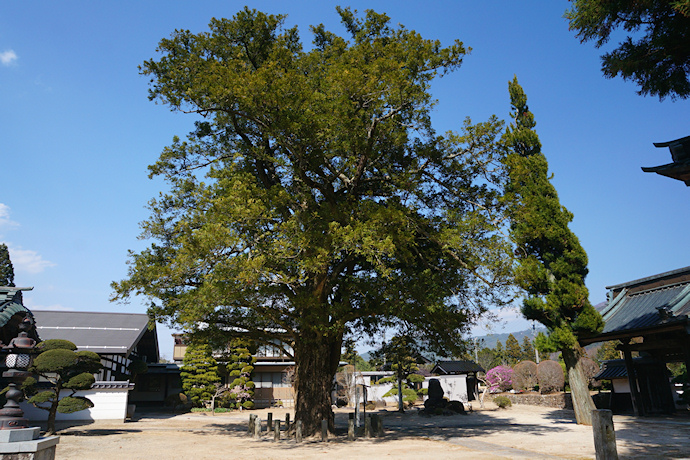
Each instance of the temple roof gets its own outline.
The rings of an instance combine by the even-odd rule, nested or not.
[[[55,339],[62,339],[72,341],[79,350],[86,350],[95,352],[99,354],[121,354],[127,356],[137,347],[145,336],[154,336],[148,338],[156,342],[145,344],[149,350],[142,353],[158,358],[158,346],[154,330],[148,331],[149,317],[145,314],[68,311],[51,311],[33,310],[36,323],[36,328],[42,340]],[[141,355],[143,350],[138,350]]]

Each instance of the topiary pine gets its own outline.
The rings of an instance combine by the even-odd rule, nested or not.
[[[221,381],[218,371],[218,364],[216,360],[212,355],[212,349],[210,345],[206,344],[198,344],[192,343],[187,347],[183,361],[183,365],[180,375],[182,382],[182,387],[185,393],[194,406],[201,406],[203,401],[211,400],[215,390],[215,384]]]
[[[30,397],[28,402],[40,409],[48,411],[47,432],[51,434],[55,434],[55,421],[57,412],[64,413],[72,413],[93,407],[93,403],[87,398],[74,396],[77,391],[90,389],[95,380],[94,374],[102,368],[99,355],[89,351],[74,351],[78,348],[71,342],[65,340],[53,339],[38,344],[36,348],[40,353],[33,361],[29,371],[43,378],[49,384],[47,388],[42,381],[39,387],[35,378],[29,377],[22,386],[26,395]],[[64,395],[63,390],[69,390],[70,394],[66,396],[58,397]]]
[[[230,394],[237,408],[253,408],[253,404],[251,400],[253,398],[255,385],[251,380],[251,375],[254,369],[253,365],[256,361],[244,344],[238,343],[236,347],[231,350],[230,360],[226,365],[229,380],[228,381],[230,388]]]
[[[12,261],[11,263],[8,247],[4,244],[0,244],[0,286],[5,286],[14,287],[14,271]]]

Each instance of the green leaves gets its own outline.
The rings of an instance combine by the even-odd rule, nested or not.
[[[526,318],[540,322],[548,328],[550,345],[560,349],[577,347],[577,337],[595,333],[603,329],[603,322],[598,312],[590,305],[584,279],[587,274],[587,257],[577,238],[568,228],[573,216],[561,205],[548,174],[548,164],[545,157],[541,152],[541,145],[534,129],[535,123],[533,114],[528,109],[526,95],[515,78],[509,85],[514,121],[506,131],[503,141],[510,152],[505,159],[508,175],[505,200],[511,220],[511,238],[516,245],[515,252],[518,261],[514,271],[516,283],[528,294],[522,305],[522,311]]]
[[[468,321],[488,306],[502,303],[509,277],[509,246],[500,235],[501,151],[496,140],[503,124],[494,117],[476,125],[467,119],[459,132],[439,137],[431,127],[429,115],[434,103],[428,90],[436,73],[457,70],[467,49],[458,41],[447,47],[403,27],[391,25],[388,16],[368,10],[361,16],[349,9],[336,9],[351,36],[349,41],[317,25],[313,29],[315,48],[303,51],[296,29],[283,30],[283,18],[245,9],[230,19],[214,19],[205,33],[178,31],[160,44],[161,58],[145,61],[141,71],[152,78],[151,95],[176,110],[191,111],[203,117],[184,141],[176,138],[150,169],[152,175],[163,175],[171,190],[150,203],[151,218],[142,224],[144,237],[155,240],[149,249],[131,255],[128,279],[113,284],[118,299],[139,293],[152,299],[150,314],[196,332],[199,321],[209,325],[205,333],[239,330],[263,339],[295,339],[308,329],[339,338],[348,328],[368,333],[395,323],[417,329],[441,348],[455,340]]]
[[[672,1],[654,0],[639,2],[630,2],[595,0],[571,0],[573,7],[564,15],[569,21],[571,30],[575,30],[581,42],[594,41],[597,47],[603,46],[620,28],[629,34],[614,50],[602,55],[602,71],[608,79],[619,75],[625,79],[634,81],[640,87],[638,94],[658,96],[661,101],[666,97],[686,99],[690,94],[690,81],[688,77],[688,69],[690,65],[690,46],[688,42],[688,32],[690,28],[690,6],[687,0]]]

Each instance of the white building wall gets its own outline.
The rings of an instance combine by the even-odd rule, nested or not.
[[[428,383],[430,379],[438,379],[444,391],[444,397],[448,398],[449,401],[456,400],[466,403],[468,402],[467,375],[446,375],[442,376],[427,377],[422,384],[423,388],[428,388]]]
[[[74,396],[83,396],[88,398],[94,403],[94,407],[89,409],[69,414],[65,414],[58,412],[56,418],[57,421],[68,420],[84,420],[88,421],[97,420],[118,420],[125,421],[128,401],[128,388],[122,388],[120,389],[95,389],[78,391]],[[24,412],[24,417],[30,421],[46,421],[48,417],[48,411],[39,409],[26,402],[23,402],[19,404]],[[61,394],[62,397],[70,395],[72,391],[63,391]]]

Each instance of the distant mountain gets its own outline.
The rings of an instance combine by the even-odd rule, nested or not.
[[[522,346],[524,336],[528,336],[531,339],[540,332],[546,333],[546,329],[542,327],[543,328],[536,328],[536,330],[528,329],[522,331],[491,334],[476,337],[476,339],[480,344],[481,348],[495,348],[497,342],[500,341],[504,347],[509,335],[512,334]]]

